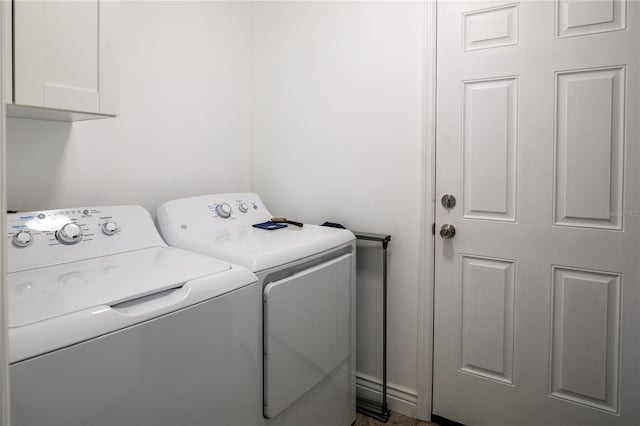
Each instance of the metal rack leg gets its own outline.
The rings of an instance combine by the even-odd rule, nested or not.
[[[356,233],[357,239],[381,242],[383,250],[383,289],[382,306],[383,316],[382,320],[383,329],[382,338],[383,342],[382,355],[383,368],[382,375],[382,401],[378,403],[379,402],[357,397],[357,411],[371,417],[386,423],[390,416],[387,400],[387,286],[388,282],[387,271],[387,250],[391,235]]]
[[[390,414],[388,409],[387,398],[387,252],[388,242],[384,240],[383,245],[383,318],[383,357],[382,398],[382,414],[388,419]]]

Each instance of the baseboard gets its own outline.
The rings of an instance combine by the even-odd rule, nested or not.
[[[414,418],[416,417],[416,408],[417,398],[416,391],[405,387],[388,382],[387,387],[387,398],[389,410]],[[361,373],[357,373],[356,378],[357,396],[364,398],[380,401],[382,392],[381,380],[375,377]]]

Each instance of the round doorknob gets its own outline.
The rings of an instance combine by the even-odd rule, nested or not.
[[[449,224],[443,224],[440,230],[440,234],[443,239],[450,239],[454,237],[456,232],[455,228],[453,225]]]

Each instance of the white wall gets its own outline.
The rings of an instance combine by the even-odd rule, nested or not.
[[[207,193],[249,190],[249,173],[250,132],[249,125],[251,4],[239,2],[144,2],[122,1],[121,8],[121,113],[118,118],[70,124],[66,123],[15,119],[8,119],[8,208],[24,210],[66,207],[96,204],[140,203],[154,212],[158,204],[171,198]]]
[[[391,408],[405,410],[415,401],[418,287],[421,283],[421,209],[425,63],[425,6],[424,2],[142,2],[122,1],[121,114],[118,118],[72,124],[10,119],[8,123],[8,208],[24,210],[100,204],[137,203],[154,212],[157,205],[170,198],[215,192],[256,190],[275,214],[317,223],[327,220],[340,222],[356,230],[390,233],[393,239],[390,246],[389,375],[394,397],[409,403]],[[380,272],[380,247],[375,245],[358,245],[358,365],[362,376],[380,377]]]
[[[263,2],[254,6],[252,144],[252,189],[259,193],[274,214],[318,224],[326,220],[340,222],[355,230],[391,234],[389,314],[389,378],[398,397],[415,401],[417,336],[417,301],[421,275],[421,193],[425,185],[421,180],[425,109],[425,2]],[[380,285],[380,248],[360,245],[358,265],[358,368],[361,374],[380,377]]]

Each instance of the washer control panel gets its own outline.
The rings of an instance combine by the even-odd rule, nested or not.
[[[9,272],[26,269],[102,256],[154,246],[164,246],[148,212],[140,206],[106,206],[17,213],[7,215],[8,265]]]

